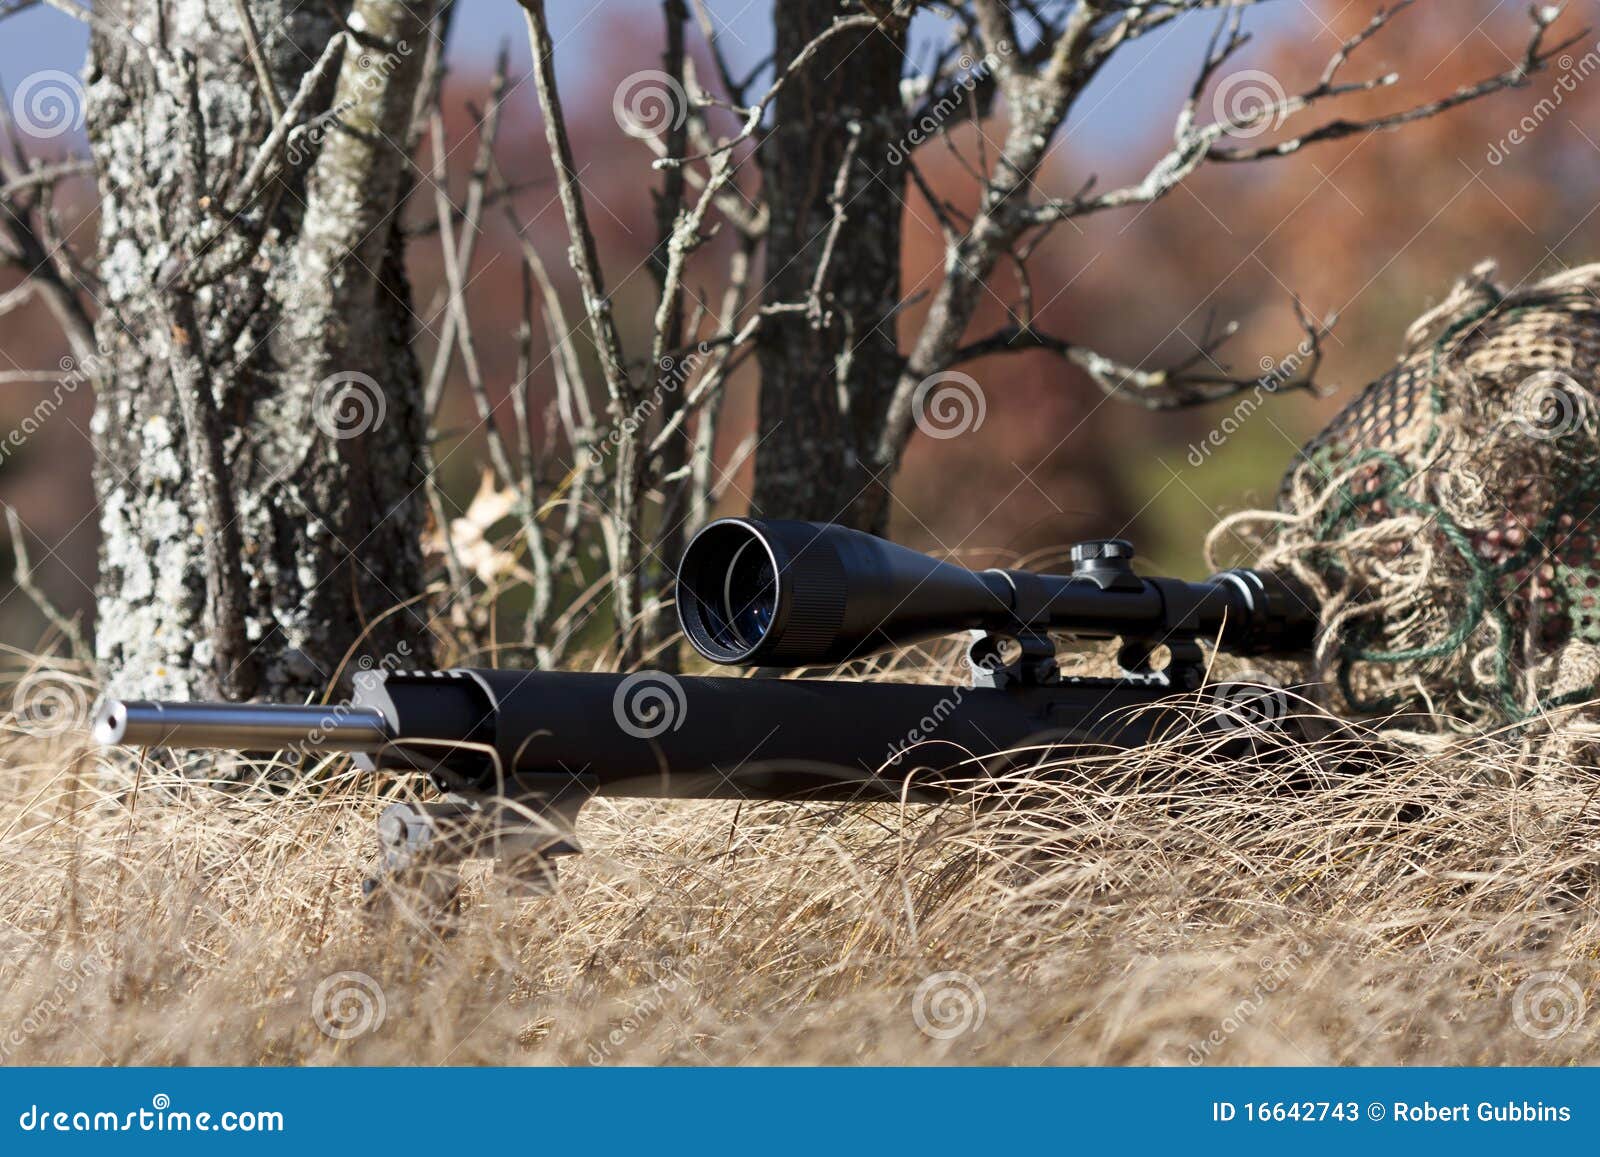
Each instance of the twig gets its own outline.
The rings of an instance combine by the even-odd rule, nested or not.
[[[424,391],[424,412],[432,416],[438,406],[465,317],[464,306],[458,307],[453,303],[475,257],[494,147],[498,136],[507,77],[509,48],[502,45],[490,83],[488,111],[479,119],[479,137],[463,214],[463,228],[459,246],[454,239],[453,224],[455,208],[448,198],[445,142],[441,115],[436,111],[430,119],[435,164],[433,177],[436,205],[436,218],[447,275],[453,275],[450,291],[453,304],[442,329],[439,346]]]
[[[279,162],[279,156],[290,133],[304,124],[312,100],[337,71],[342,62],[349,39],[344,32],[333,35],[314,64],[302,77],[296,93],[261,145],[245,174],[231,191],[225,215],[230,218],[236,217],[244,211],[260,186]]]
[[[1153,410],[1179,409],[1219,400],[1271,381],[1270,392],[1318,391],[1317,375],[1324,355],[1322,341],[1336,322],[1336,317],[1320,324],[1308,315],[1297,297],[1292,303],[1306,337],[1294,368],[1304,370],[1280,382],[1271,376],[1243,377],[1228,373],[1213,357],[1239,330],[1235,322],[1200,340],[1194,355],[1166,369],[1144,370],[1116,361],[1085,346],[1034,328],[1008,327],[958,349],[951,365],[994,354],[1046,349],[1082,370],[1109,396],[1119,397]]]
[[[63,180],[93,174],[95,170],[93,162],[87,159],[60,162],[50,165],[36,165],[25,174],[0,186],[0,200],[15,202],[18,195],[46,186],[53,185]]]
[[[36,582],[26,542],[25,530],[15,508],[8,504],[4,506],[15,563],[12,575],[17,588],[23,591],[47,618],[68,640],[76,656],[85,659],[92,659],[93,651],[74,619],[69,618],[58,609]]]
[[[257,28],[247,0],[234,0],[234,7],[263,98],[274,122],[283,119],[285,110],[266,60]]]

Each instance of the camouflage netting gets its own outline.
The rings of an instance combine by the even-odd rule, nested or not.
[[[1421,712],[1454,729],[1541,722],[1582,711],[1600,694],[1600,444],[1595,393],[1600,367],[1600,265],[1585,266],[1530,287],[1504,290],[1487,264],[1457,286],[1445,302],[1412,325],[1396,369],[1370,386],[1308,446],[1284,480],[1277,512],[1247,511],[1220,524],[1207,545],[1213,557],[1244,540],[1254,564],[1297,573],[1322,599],[1327,626],[1316,663],[1336,708],[1366,715]]]

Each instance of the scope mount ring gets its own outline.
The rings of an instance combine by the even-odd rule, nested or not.
[[[972,672],[972,687],[977,688],[1005,689],[1016,686],[1048,686],[1060,681],[1060,672],[1055,645],[1046,632],[1029,630],[1012,633],[972,630],[965,660]],[[1007,642],[1017,645],[1017,652],[1008,659],[1005,654]]]

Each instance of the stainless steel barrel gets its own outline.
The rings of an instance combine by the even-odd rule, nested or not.
[[[380,750],[390,739],[388,727],[380,711],[344,705],[290,705],[163,702],[135,700],[112,700],[105,705],[94,724],[93,735],[98,743],[198,749],[277,750],[302,745],[317,751],[371,752]]]

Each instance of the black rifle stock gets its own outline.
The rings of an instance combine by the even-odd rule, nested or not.
[[[1071,576],[964,569],[867,535],[828,524],[724,519],[705,526],[686,549],[676,585],[680,620],[691,645],[712,661],[773,667],[826,665],[919,639],[968,630],[972,685],[959,687],[820,679],[743,678],[502,670],[362,673],[351,701],[333,707],[109,701],[95,724],[100,742],[151,747],[352,752],[362,769],[424,773],[446,794],[440,803],[391,806],[378,824],[387,869],[490,854],[531,885],[548,881],[552,857],[577,850],[570,833],[581,803],[598,796],[837,801],[932,801],[1010,767],[1145,742],[1176,717],[1155,710],[1164,700],[1201,689],[1207,641],[1236,654],[1294,656],[1308,650],[1317,623],[1300,589],[1270,574],[1237,569],[1198,583],[1138,577],[1131,568],[1132,547],[1118,539],[1078,544]],[[1050,632],[1121,640],[1119,678],[1070,678],[1059,675]],[[1158,647],[1170,656],[1159,671],[1151,664]]]

